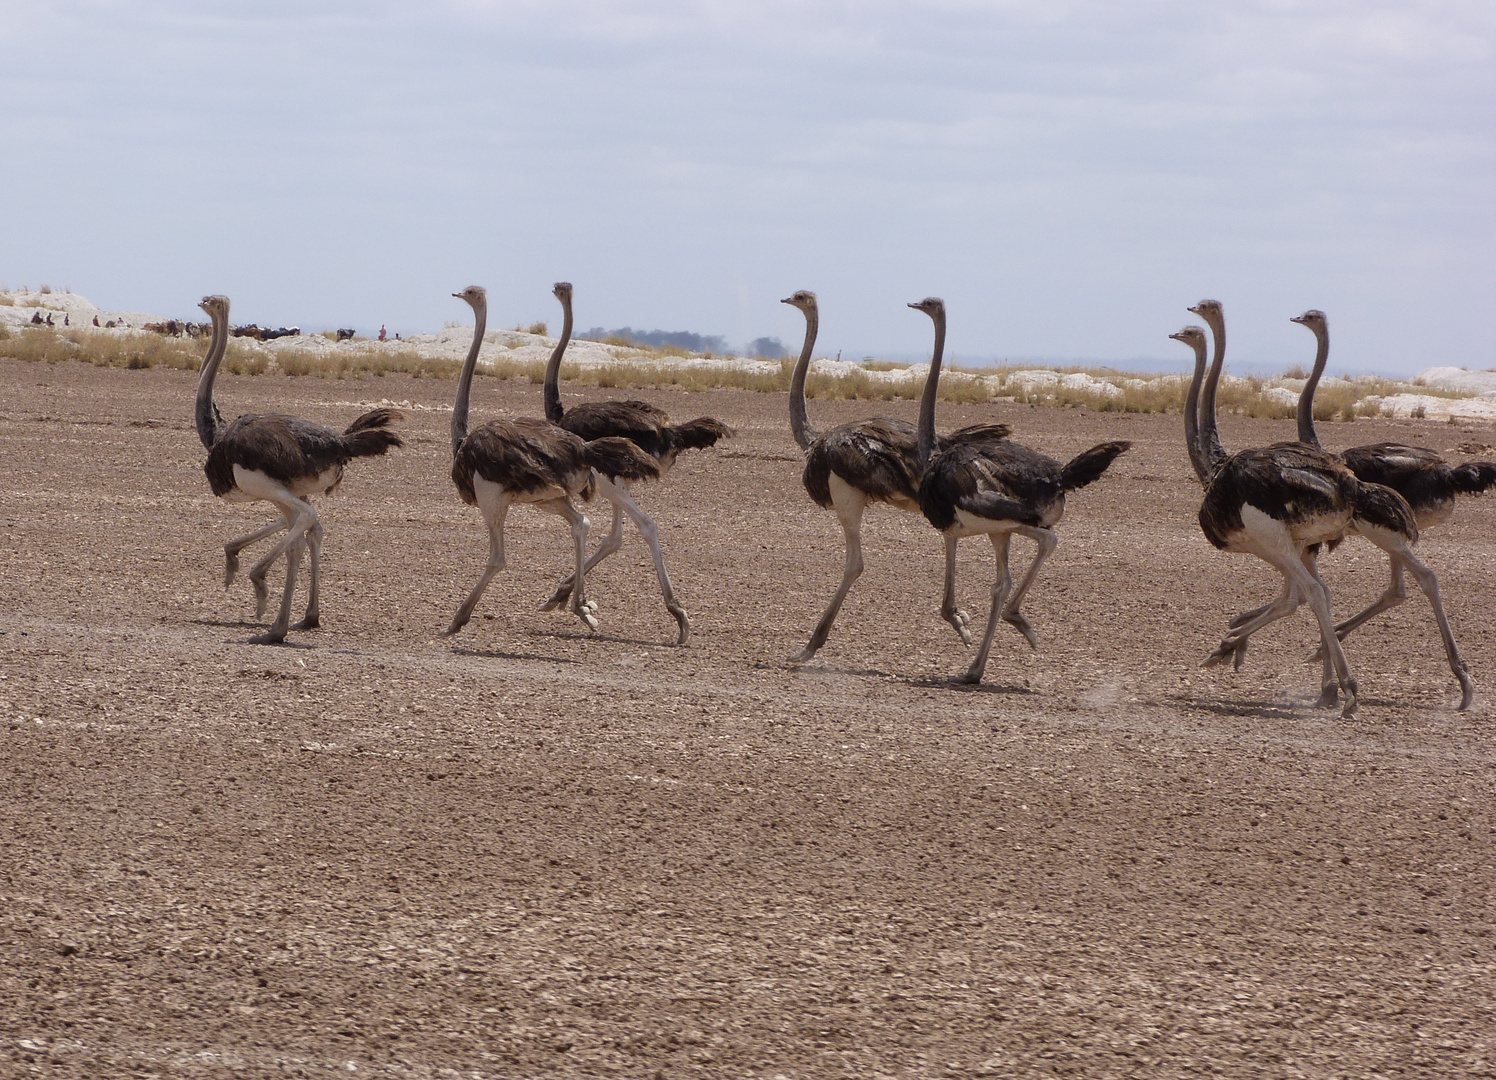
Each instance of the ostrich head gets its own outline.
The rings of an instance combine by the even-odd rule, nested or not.
[[[922,311],[933,319],[943,317],[945,312],[944,303],[942,299],[935,297],[928,297],[920,301],[906,305],[913,309]]]
[[[1299,316],[1291,318],[1291,321],[1305,326],[1316,331],[1324,329],[1326,325],[1326,315],[1318,309],[1310,309]]]
[[[782,299],[781,303],[793,306],[804,312],[816,309],[817,305],[816,293],[806,290],[798,290],[789,297]]]
[[[567,282],[556,282],[553,287],[553,293],[563,304],[569,301],[572,297],[573,287],[571,283]]]
[[[1223,309],[1219,301],[1206,299],[1188,308],[1189,311],[1201,317],[1214,329],[1223,322]]]
[[[1172,339],[1177,340],[1193,347],[1205,345],[1205,332],[1203,328],[1196,325],[1189,325],[1168,336]]]
[[[220,316],[227,320],[230,308],[230,302],[227,297],[219,294],[204,296],[199,302],[199,307],[211,317]]]
[[[461,291],[451,294],[455,297],[462,299],[468,303],[476,310],[481,306],[486,306],[486,289],[476,285],[471,285]]]

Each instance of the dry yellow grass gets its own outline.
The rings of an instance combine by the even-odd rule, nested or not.
[[[1092,386],[1028,385],[1014,377],[1020,369],[948,369],[939,389],[942,402],[981,403],[996,397],[1034,405],[1087,408],[1101,412],[1181,413],[1188,381],[1178,377],[1135,376],[1104,369],[1071,368],[1051,369],[1061,374],[1080,373],[1111,383],[1116,393]],[[207,345],[204,340],[28,326],[16,332],[0,328],[0,354],[30,361],[76,360],[104,367],[198,369]],[[767,393],[787,392],[794,361],[785,358],[773,372],[720,366],[687,366],[669,361],[693,355],[669,346],[661,348],[634,348],[614,363],[592,366],[562,365],[561,376],[564,382],[622,390],[669,388],[691,391],[731,388]],[[394,351],[369,345],[330,352],[290,348],[271,353],[252,344],[231,339],[223,367],[236,375],[275,372],[302,377],[339,378],[395,373],[454,380],[461,366],[455,359],[425,358],[413,349]],[[918,399],[924,387],[922,378],[877,378],[874,373],[897,371],[901,365],[877,361],[842,375],[811,372],[806,381],[807,398],[878,401]],[[1315,400],[1317,420],[1351,420],[1380,413],[1381,403],[1366,400],[1409,391],[1408,385],[1381,379],[1358,379],[1354,383],[1321,385]],[[1219,393],[1219,412],[1261,418],[1289,418],[1296,408],[1260,378],[1224,381]],[[478,370],[488,377],[542,383],[545,364],[540,360],[509,360],[500,355]],[[1470,397],[1468,392],[1418,386],[1418,392],[1445,398]]]

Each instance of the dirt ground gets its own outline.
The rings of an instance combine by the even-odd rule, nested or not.
[[[1071,497],[1058,549],[1026,608],[1041,637],[1037,653],[1004,626],[981,688],[951,686],[970,654],[937,615],[941,546],[923,519],[880,508],[866,522],[867,570],[816,662],[790,667],[841,572],[840,529],[804,496],[782,395],[648,393],[680,419],[712,413],[740,429],[734,440],[684,458],[664,485],[644,491],[695,636],[679,649],[637,533],[588,580],[603,632],[537,607],[567,568],[569,536],[558,519],[520,508],[510,516],[509,566],[458,637],[436,638],[483,566],[487,535],[447,479],[450,385],[428,379],[221,378],[224,413],[283,410],[341,425],[381,399],[410,403],[405,451],[354,463],[338,496],[319,505],[326,528],[323,629],[257,648],[249,585],[222,588],[222,543],[268,516],[209,496],[191,418],[192,373],[0,362],[0,769],[0,1075],[22,1077],[1030,1077],[1440,1077],[1496,1075],[1492,701],[1496,701],[1491,506],[1472,500],[1422,542],[1478,686],[1475,710],[1461,715],[1426,602],[1416,597],[1349,640],[1363,706],[1351,722],[1320,710],[1308,612],[1259,634],[1240,673],[1199,668],[1232,614],[1270,597],[1277,580],[1255,560],[1215,552],[1200,534],[1179,419],[994,405],[940,408],[941,427],[1000,418],[1025,442],[1062,459],[1105,438],[1135,442],[1101,482]],[[1366,422],[1323,426],[1330,448],[1396,437],[1439,448],[1496,440],[1488,427]],[[1380,593],[1385,564],[1354,540],[1324,561],[1340,614]],[[474,419],[539,412],[539,386],[479,380]],[[989,547],[964,543],[960,596],[981,622],[992,577]],[[914,417],[914,403],[811,402],[819,425],[877,413]],[[1228,449],[1292,437],[1289,423],[1226,420]]]

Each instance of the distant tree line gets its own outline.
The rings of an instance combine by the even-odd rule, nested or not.
[[[702,335],[685,331],[639,330],[629,327],[610,329],[596,327],[578,335],[581,339],[620,343],[653,348],[675,347],[690,352],[721,353],[726,351],[726,339],[718,335]]]

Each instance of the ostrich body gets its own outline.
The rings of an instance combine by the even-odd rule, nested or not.
[[[1228,455],[1221,445],[1216,424],[1216,393],[1224,363],[1225,336],[1223,311],[1218,301],[1206,300],[1189,309],[1207,322],[1215,339],[1214,357],[1199,400],[1198,453],[1211,468],[1198,520],[1207,539],[1220,550],[1257,555],[1284,576],[1284,590],[1274,602],[1235,618],[1223,643],[1205,660],[1209,667],[1233,658],[1238,666],[1247,639],[1260,628],[1291,614],[1308,602],[1320,627],[1323,670],[1320,707],[1334,707],[1344,691],[1343,718],[1354,714],[1358,691],[1331,620],[1329,591],[1316,569],[1319,546],[1336,546],[1347,534],[1360,534],[1388,552],[1406,553],[1417,537],[1417,526],[1407,502],[1390,488],[1361,482],[1338,457],[1306,442],[1285,442]],[[1197,349],[1196,377],[1198,382],[1203,335],[1180,334]],[[1323,348],[1310,382],[1316,385],[1326,360]]]
[[[559,388],[559,369],[573,329],[572,285],[561,281],[553,290],[563,309],[563,331],[545,369],[544,400],[547,421],[590,441],[610,437],[626,438],[657,463],[659,477],[668,473],[682,450],[710,447],[734,433],[729,426],[709,416],[673,426],[667,412],[645,401],[635,400],[581,403],[566,411],[562,406]],[[585,573],[621,547],[624,515],[633,521],[649,547],[665,605],[678,624],[678,645],[687,643],[690,628],[688,615],[676,599],[659,543],[657,526],[635,501],[629,488],[630,478],[598,476],[598,493],[612,505],[612,529],[582,568]],[[574,574],[563,580],[542,610],[553,610],[565,602],[575,583]]]
[[[281,414],[249,414],[225,424],[213,397],[214,382],[228,344],[230,303],[226,296],[207,296],[199,304],[212,319],[212,337],[200,376],[195,411],[196,429],[209,454],[204,468],[212,493],[228,502],[270,501],[281,511],[281,519],[225,544],[225,587],[231,584],[239,568],[238,553],[249,544],[286,529],[287,534],[248,574],[256,595],[256,618],[263,617],[268,603],[267,570],[282,554],[288,558],[281,608],[269,631],[250,640],[258,645],[282,642],[289,629],[309,630],[319,626],[320,550],[324,530],[307,496],[333,493],[341,482],[345,465],[353,458],[382,455],[403,441],[386,426],[403,415],[394,409],[374,409],[360,416],[341,434],[316,422]],[[292,628],[289,615],[302,554],[310,547],[310,582],[308,602],[303,619]]]
[[[627,440],[612,437],[589,441],[543,420],[530,418],[491,422],[468,432],[471,387],[486,325],[486,291],[477,285],[452,295],[469,302],[475,313],[475,336],[459,376],[451,429],[453,461],[451,476],[463,502],[479,507],[490,534],[490,555],[476,586],[458,609],[444,635],[456,634],[471,618],[474,610],[493,577],[505,567],[503,527],[511,504],[528,503],[562,518],[569,525],[573,539],[577,585],[571,592],[571,609],[592,631],[597,631],[596,605],[586,601],[583,571],[589,521],[572,503],[573,497],[590,502],[602,478],[642,479],[658,475],[658,464]]]
[[[946,573],[943,611],[954,608],[954,566],[957,541],[967,536],[988,535],[994,549],[997,567],[988,622],[977,655],[959,682],[980,683],[1000,619],[1015,624],[1033,647],[1037,637],[1017,608],[1059,540],[1052,529],[1063,517],[1066,493],[1094,482],[1131,444],[1125,441],[1108,442],[1091,448],[1065,464],[1004,438],[985,436],[964,428],[939,444],[933,426],[946,327],[944,301],[933,297],[908,305],[932,318],[935,336],[930,374],[922,397],[917,432],[917,455],[921,476],[918,492],[920,510],[945,539]],[[1008,565],[1010,541],[1014,533],[1035,540],[1039,550],[1015,591]]]
[[[801,482],[816,505],[835,511],[845,536],[844,572],[838,587],[805,647],[790,658],[791,663],[807,663],[824,644],[847,594],[864,569],[861,547],[862,518],[869,505],[882,503],[907,512],[919,512],[919,465],[916,427],[902,420],[882,417],[849,422],[821,434],[811,427],[806,409],[804,387],[818,330],[818,303],[814,293],[802,289],[782,301],[802,311],[806,320],[805,342],[793,372],[789,393],[790,426],[794,439],[807,456]],[[947,586],[941,614],[968,646],[972,643],[967,614],[954,606],[954,547],[947,552]],[[1006,425],[985,423],[952,434],[949,439],[1002,439],[1009,433]],[[936,376],[932,368],[925,391]]]
[[[1389,558],[1390,582],[1383,594],[1363,611],[1336,626],[1337,637],[1342,640],[1367,620],[1406,601],[1405,572],[1412,574],[1431,605],[1449,665],[1462,690],[1461,712],[1473,702],[1473,683],[1453,637],[1444,608],[1436,575],[1414,556],[1411,549],[1423,529],[1449,520],[1458,494],[1481,493],[1496,482],[1496,462],[1473,462],[1454,468],[1434,451],[1391,442],[1352,448],[1338,455],[1361,482],[1388,487],[1407,501],[1417,527],[1411,536],[1388,537],[1378,544]],[[1296,415],[1300,442],[1319,447],[1313,416],[1313,397],[1328,355],[1328,322],[1323,312],[1312,309],[1291,320],[1307,327],[1316,336],[1317,354],[1313,372],[1302,391]]]

